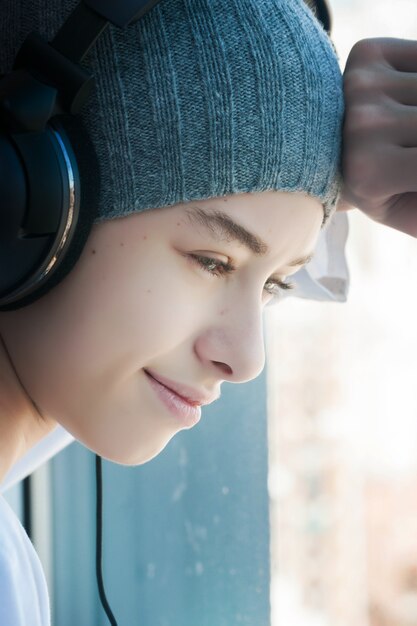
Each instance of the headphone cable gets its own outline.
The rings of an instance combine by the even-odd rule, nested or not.
[[[102,572],[102,488],[102,473],[101,458],[99,455],[95,455],[96,479],[96,573],[99,595],[103,608],[110,622],[111,626],[118,626],[107,599],[104,588]]]

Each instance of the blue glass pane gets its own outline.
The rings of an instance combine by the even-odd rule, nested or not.
[[[196,428],[177,434],[161,455],[145,465],[134,468],[103,462],[104,514],[104,577],[108,599],[120,626],[270,626],[269,589],[269,534],[267,480],[267,442],[265,394],[265,376],[245,385],[225,385],[221,400],[203,410],[203,418]],[[94,456],[76,443],[54,460],[55,574],[54,617],[59,626],[88,626],[109,623],[98,603],[94,566],[95,509]]]

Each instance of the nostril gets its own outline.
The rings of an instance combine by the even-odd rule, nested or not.
[[[226,364],[222,362],[214,361],[213,361],[222,371],[229,375],[233,374],[233,370]]]

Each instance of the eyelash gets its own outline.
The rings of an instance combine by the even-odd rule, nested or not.
[[[232,264],[223,262],[213,258],[194,254],[187,255],[204,270],[213,275],[219,277],[232,273],[236,269]],[[269,279],[266,284],[271,283],[274,287],[278,287],[279,291],[265,289],[269,294],[275,297],[279,297],[282,291],[293,289],[296,285],[293,283],[288,283],[281,281],[278,279]],[[209,267],[215,265],[217,269],[209,269]]]

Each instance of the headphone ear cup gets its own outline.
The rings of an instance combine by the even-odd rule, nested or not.
[[[98,214],[100,190],[100,170],[98,158],[88,132],[79,116],[68,116],[59,117],[59,125],[64,132],[60,133],[62,138],[65,134],[69,141],[77,161],[80,185],[80,202],[78,219],[73,236],[66,252],[57,269],[45,285],[42,295],[58,284],[72,269],[81,255],[91,230],[94,221]]]
[[[36,288],[30,293],[12,304],[3,306],[1,310],[13,310],[29,305],[44,295],[64,279],[74,266],[79,258],[86,243],[94,221],[98,213],[100,185],[100,177],[99,162],[87,130],[79,116],[64,115],[52,119],[50,124],[59,135],[68,152],[74,155],[78,172],[78,182],[75,186],[75,194],[79,196],[79,205],[78,216],[72,230],[71,239],[67,242],[66,249],[62,252],[56,267],[52,273]]]

